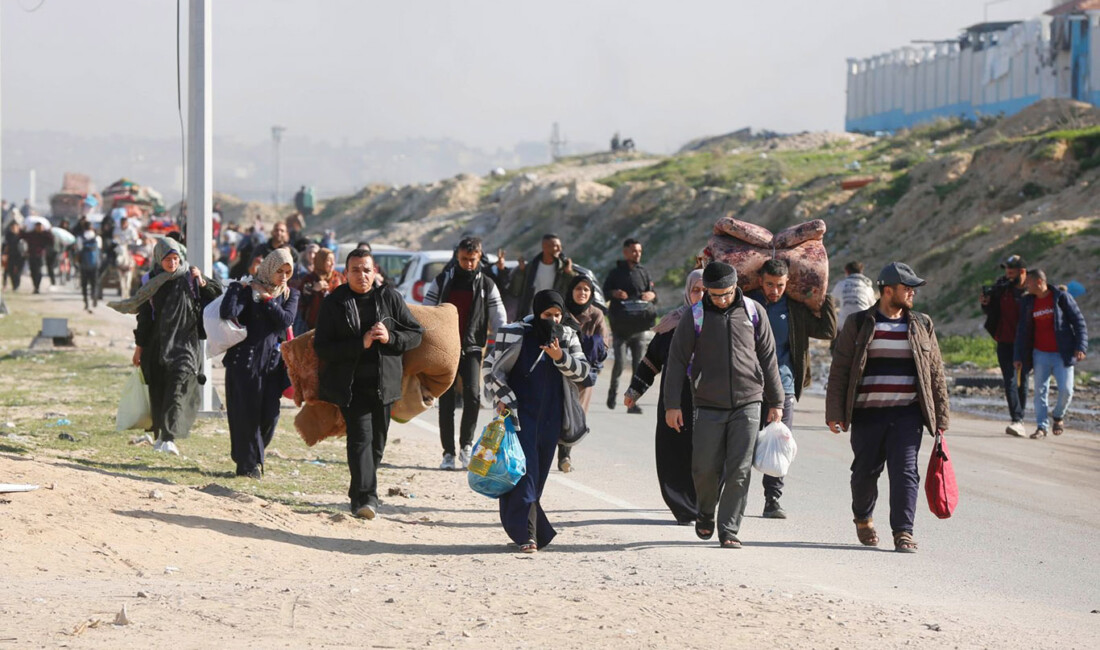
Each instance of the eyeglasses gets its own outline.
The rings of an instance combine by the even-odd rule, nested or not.
[[[718,294],[707,292],[709,296],[712,300],[720,300],[731,299],[735,293],[736,289],[731,289],[730,291]]]

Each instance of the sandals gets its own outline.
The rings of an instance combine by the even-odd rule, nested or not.
[[[1053,419],[1052,433],[1056,436],[1062,435],[1064,431],[1064,421],[1061,419]]]
[[[901,553],[917,553],[917,544],[910,533],[902,531],[900,532],[895,532],[893,536],[894,537],[895,551]]]
[[[1047,431],[1042,428],[1037,428],[1036,431],[1029,436],[1030,439],[1041,439],[1047,437]]]
[[[530,554],[536,553],[538,549],[537,544],[534,540],[530,540],[523,544],[519,545],[519,550],[521,553]]]
[[[742,544],[738,538],[734,536],[729,537],[720,540],[720,547],[724,549],[742,549]]]
[[[695,530],[697,537],[703,540],[707,540],[711,539],[714,533],[715,523],[713,519],[706,519],[700,518],[695,523]]]
[[[873,524],[873,520],[869,518],[864,520],[858,519],[853,520],[856,525],[857,536],[861,544],[873,547],[879,545],[879,538]]]

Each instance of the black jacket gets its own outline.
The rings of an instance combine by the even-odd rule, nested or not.
[[[322,400],[341,406],[349,406],[352,396],[351,390],[360,356],[363,350],[363,334],[367,328],[361,327],[354,293],[346,283],[337,288],[322,301],[316,325],[313,344],[320,362],[319,377],[319,395]],[[420,345],[424,329],[412,315],[398,292],[390,287],[382,286],[371,290],[378,320],[383,321],[390,333],[389,344],[373,343],[379,347],[379,398],[383,404],[391,404],[401,397],[403,372],[402,357],[403,353]]]
[[[1002,277],[996,283],[990,293],[988,305],[983,305],[982,310],[985,314],[984,329],[995,339],[1000,325],[1001,315],[1001,301],[1004,294],[1009,291],[1015,298],[1019,308],[1027,295],[1027,293],[1023,287],[1015,287],[1006,277]],[[1019,319],[1013,325],[1014,331],[1018,325]],[[1018,311],[1018,315],[1023,313]]]
[[[654,290],[654,284],[643,265],[637,264],[632,267],[626,260],[620,260],[608,274],[603,284],[603,292],[610,302],[609,315],[613,334],[619,337],[626,338],[650,328],[656,315],[656,299],[651,304],[653,306],[646,316],[628,316],[624,311],[623,301],[612,297],[612,292],[619,290],[626,292],[629,300],[635,301],[640,300],[643,293]]]

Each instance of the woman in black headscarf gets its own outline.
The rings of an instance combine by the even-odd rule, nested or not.
[[[200,338],[206,338],[202,326],[202,308],[223,292],[218,281],[201,274],[197,267],[187,267],[183,246],[170,238],[163,238],[158,241],[153,253],[153,269],[145,283],[131,299],[108,303],[110,307],[121,313],[137,315],[137,327],[134,332],[136,346],[132,361],[135,366],[140,366],[149,389],[153,426],[156,437],[155,451],[180,455],[174,440],[188,436],[200,404]]]
[[[575,329],[561,325],[563,319],[568,318],[564,300],[556,291],[541,291],[534,296],[532,314],[521,321],[504,326],[497,334],[496,343],[485,362],[484,379],[486,394],[495,404],[499,412],[510,411],[527,461],[527,471],[512,490],[499,499],[501,521],[509,537],[527,554],[548,545],[556,534],[539,502],[549,473],[555,449],[566,427],[578,424],[567,422],[566,410],[579,411],[578,404],[566,401],[579,399],[576,387],[589,377],[590,365],[583,352]]]
[[[665,423],[665,410],[663,384],[659,388],[655,449],[657,474],[662,497],[679,524],[690,525],[698,516],[694,483],[691,471],[692,451],[692,417],[685,417],[684,428],[678,433]],[[665,316],[654,329],[654,335],[624,397],[624,404],[629,407],[634,405],[651,386],[667,360],[673,333],[682,318],[692,318],[692,307],[702,299],[704,292],[701,270],[694,270],[688,275],[684,296],[685,304]],[[682,394],[683,412],[688,415],[694,412],[690,382],[685,382]]]
[[[578,331],[581,347],[590,365],[590,372],[588,378],[580,384],[580,403],[586,415],[597,378],[603,366],[612,343],[610,330],[607,326],[604,314],[593,302],[594,290],[591,279],[587,275],[578,274],[574,278],[565,297],[565,305],[574,323],[565,323]],[[573,470],[570,446],[558,445],[558,470],[567,473]]]

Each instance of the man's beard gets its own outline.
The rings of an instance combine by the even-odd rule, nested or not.
[[[892,309],[903,310],[912,308],[912,302],[910,298],[896,295],[891,298],[890,305]]]

